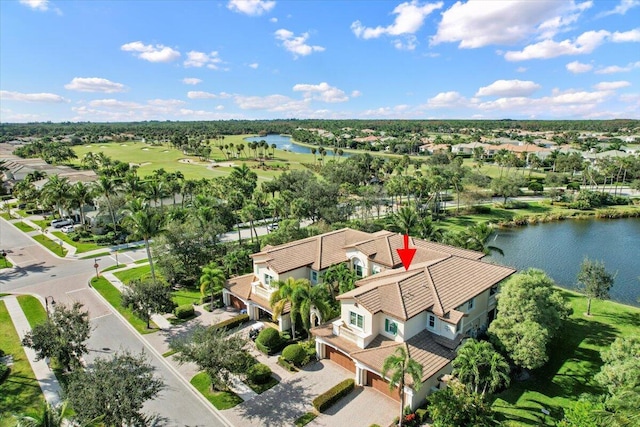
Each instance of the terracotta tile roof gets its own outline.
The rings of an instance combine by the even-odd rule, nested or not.
[[[225,287],[229,292],[245,301],[251,301],[267,311],[271,312],[274,310],[271,306],[270,301],[252,292],[252,287],[251,283],[260,280],[252,273],[241,276],[235,277],[228,280]],[[283,314],[290,313],[290,305],[288,302],[283,309]]]
[[[361,349],[355,344],[351,341],[333,334],[333,329],[331,320],[329,322],[319,326],[312,328],[310,332],[314,336],[319,338],[344,351],[348,354]]]
[[[372,313],[382,312],[402,320],[406,320],[426,310],[430,310],[451,324],[462,316],[457,312],[452,313],[458,306],[490,288],[516,271],[512,269],[476,260],[451,256],[445,258],[414,265],[407,271],[400,269],[384,271],[356,282],[356,288],[337,297],[339,300],[354,299]]]
[[[453,350],[444,347],[436,342],[428,331],[423,331],[404,343],[399,343],[384,337],[380,335],[365,349],[355,351],[348,353],[352,358],[378,372],[382,372],[382,368],[384,364],[384,360],[395,352],[397,347],[404,346],[409,356],[423,366],[422,381],[424,382],[444,367],[454,359],[456,354]],[[407,377],[404,379],[408,384],[412,384],[411,378]]]
[[[370,233],[345,228],[339,230],[273,247],[268,245],[260,252],[252,255],[253,259],[266,257],[268,267],[279,274],[309,265],[313,270],[320,270],[347,260],[344,248],[355,242],[370,238]]]

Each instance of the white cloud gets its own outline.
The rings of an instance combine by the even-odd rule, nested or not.
[[[610,74],[624,72],[628,72],[635,68],[640,68],[640,61],[634,63],[630,63],[624,67],[615,65],[602,68],[595,71],[596,74]]]
[[[426,17],[435,10],[442,8],[444,2],[430,3],[421,3],[416,0],[409,2],[404,2],[395,7],[391,14],[396,15],[393,23],[387,26],[365,27],[359,20],[351,23],[351,30],[358,38],[367,39],[377,38],[384,35],[391,36],[404,36],[408,39],[404,40],[398,39],[394,41],[394,46],[399,49],[408,50],[414,50],[418,41],[414,35],[422,26]]]
[[[308,109],[308,100],[295,100],[283,95],[274,94],[262,97],[258,96],[236,96],[234,100],[236,104],[239,108],[247,110],[264,110],[274,112],[278,112],[299,113]]]
[[[245,14],[251,16],[257,16],[261,15],[266,12],[268,12],[275,7],[276,3],[275,1],[256,0],[230,0],[227,6],[232,11]]]
[[[354,98],[359,97],[363,94],[358,90],[353,90],[351,93],[351,97]]]
[[[218,64],[222,63],[222,59],[218,57],[218,52],[214,51],[208,54],[203,52],[193,51],[187,52],[187,58],[184,62],[184,67],[195,67],[199,68],[205,66],[211,69],[218,69]]]
[[[309,45],[305,43],[309,37],[309,33],[303,33],[296,37],[293,32],[285,29],[280,29],[275,32],[276,39],[281,40],[285,49],[294,54],[294,57],[301,56],[306,56],[314,52],[321,52],[325,50],[325,48],[321,46]]]
[[[621,0],[619,4],[613,9],[602,13],[597,16],[602,17],[615,14],[623,15],[627,13],[626,12],[632,8],[640,6],[640,0]]]
[[[57,103],[68,102],[65,98],[59,95],[51,93],[25,93],[10,91],[2,90],[0,93],[0,99],[6,101],[34,102],[51,103]]]
[[[196,85],[203,82],[202,81],[202,80],[198,78],[183,78],[182,82],[185,84],[190,85]]]
[[[535,35],[549,37],[562,30],[572,23],[576,21],[580,13],[592,5],[590,1],[577,4],[573,0],[569,2],[561,2],[554,0],[520,0],[518,1],[469,1],[465,3],[458,1],[450,8],[442,13],[442,19],[438,26],[437,32],[431,39],[431,44],[437,44],[445,42],[459,42],[458,48],[477,48],[494,44],[508,45],[516,43]]]
[[[589,31],[582,34],[573,41],[568,39],[558,42],[549,39],[527,46],[521,51],[509,51],[505,53],[505,59],[509,61],[518,61],[534,59],[546,59],[566,55],[571,55],[586,54],[590,53],[606,41],[612,35],[607,31],[601,30],[599,31]]]
[[[611,41],[620,43],[621,42],[640,42],[640,29],[635,29],[625,32],[619,32],[617,31],[611,34]]]
[[[185,104],[185,101],[180,100],[176,99],[153,99],[148,101],[147,100],[147,104],[154,106],[165,107],[173,107],[183,105]]]
[[[516,72],[521,73],[523,73],[527,71],[527,68],[521,66],[516,69]]]
[[[278,22],[278,18],[274,17],[270,18],[269,21],[273,23],[277,23]]]
[[[566,65],[566,69],[574,74],[583,73],[590,71],[593,67],[591,64],[587,64],[581,63],[578,61],[574,61],[567,64]]]
[[[47,11],[49,7],[49,0],[20,0],[20,3],[29,7],[35,10],[42,11]]]
[[[113,82],[107,79],[95,77],[81,78],[83,77],[74,77],[72,81],[64,86],[66,89],[83,92],[92,92],[113,93],[126,91],[126,87],[120,83]]]
[[[212,93],[201,91],[190,91],[187,93],[187,97],[191,99],[211,99],[218,98],[218,95]]]
[[[106,99],[93,100],[88,103],[92,107],[98,107],[116,109],[135,109],[140,107],[141,105],[135,102],[130,102],[117,100],[112,98]]]
[[[253,69],[257,69],[259,66],[259,64],[257,63],[253,63],[249,64],[249,67]]]
[[[427,101],[426,108],[450,108],[462,106],[467,100],[458,92],[454,91],[449,91],[447,92],[442,92],[431,98]]]
[[[316,85],[308,84],[295,84],[292,91],[302,92],[305,99],[311,99],[318,100],[329,103],[335,103],[348,101],[349,97],[341,90],[335,87],[330,86],[328,83],[324,82]]]
[[[511,80],[498,80],[487,86],[481,87],[474,96],[490,96],[513,97],[529,96],[542,87],[533,81]]]
[[[138,58],[151,62],[170,62],[176,60],[181,56],[180,52],[161,44],[151,45],[145,45],[140,40],[122,45],[120,50],[134,52]]]
[[[632,84],[631,83],[627,81],[614,81],[610,82],[601,82],[593,86],[595,90],[602,91],[607,91],[616,90],[621,88],[628,87]]]

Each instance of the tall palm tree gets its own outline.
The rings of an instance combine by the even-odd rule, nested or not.
[[[93,198],[93,188],[88,185],[84,185],[84,183],[79,181],[71,187],[70,198],[72,202],[72,207],[76,207],[79,209],[81,224],[84,225],[85,223],[84,206],[88,204]]]
[[[227,280],[224,272],[220,269],[215,267],[213,263],[211,263],[202,269],[202,274],[199,280],[201,293],[203,297],[209,291],[211,295],[211,309],[213,309],[215,294],[221,292]]]
[[[277,281],[273,284],[277,289],[271,294],[270,301],[271,306],[273,309],[273,320],[277,320],[278,318],[283,312],[287,303],[290,303],[290,316],[292,328],[292,337],[295,341],[296,319],[300,312],[300,301],[299,297],[300,289],[306,285],[308,285],[308,280],[304,279],[297,279],[290,277],[285,281]]]
[[[162,217],[151,209],[147,203],[141,199],[137,198],[130,201],[127,205],[124,211],[125,216],[122,223],[130,229],[134,238],[142,238],[144,242],[148,260],[150,265],[151,273],[153,281],[156,282],[156,278],[149,240],[159,234],[162,230]]]
[[[471,391],[484,395],[487,392],[492,393],[503,385],[508,385],[510,381],[509,373],[510,371],[510,366],[503,356],[496,352],[490,342],[469,339],[460,348],[456,357],[452,363],[454,369],[453,374]]]
[[[405,344],[395,349],[395,352],[386,358],[383,363],[382,374],[384,378],[390,372],[389,381],[390,391],[398,386],[400,394],[400,411],[399,426],[402,426],[405,395],[404,391],[405,381],[405,376],[408,375],[411,379],[413,383],[413,388],[417,391],[422,387],[422,375],[423,367],[415,360],[411,358]]]
[[[64,177],[60,178],[59,175],[51,175],[47,183],[42,187],[42,196],[47,199],[53,202],[60,216],[62,216],[62,206],[69,195],[70,185],[68,178]]]
[[[303,323],[303,326],[307,332],[309,339],[311,339],[310,329],[314,326],[313,318],[316,314],[319,325],[330,314],[330,304],[329,302],[330,296],[325,287],[319,286],[313,286],[307,281],[296,290],[296,296],[298,300],[299,308]]]
[[[349,268],[346,263],[341,263],[329,267],[325,272],[323,276],[323,281],[326,285],[332,297],[334,297],[336,289],[337,288],[339,294],[345,293],[354,288],[357,277],[354,271]]]
[[[102,175],[94,184],[97,193],[105,197],[107,204],[111,217],[114,230],[115,231],[117,227],[114,210],[111,201],[111,196],[117,194],[118,188],[116,181],[109,177]]]
[[[400,232],[406,235],[411,235],[418,223],[418,217],[416,212],[413,207],[402,206],[397,212],[393,214],[392,219],[392,228],[396,231]]]
[[[61,404],[56,406],[52,405],[47,402],[44,404],[40,414],[36,417],[21,415],[16,416],[16,427],[62,427],[67,425],[71,425],[65,415],[67,407],[67,403],[66,401]]]

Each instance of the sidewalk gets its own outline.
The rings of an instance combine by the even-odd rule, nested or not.
[[[55,375],[44,360],[35,361],[36,357],[36,351],[27,347],[23,347],[32,369],[47,402],[54,406],[59,404],[61,400],[61,387]],[[29,323],[17,300],[17,296],[5,296],[3,298],[5,305],[20,339],[24,338],[26,332],[31,330]]]

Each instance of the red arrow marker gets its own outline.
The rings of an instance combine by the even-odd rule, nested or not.
[[[408,248],[409,240],[409,236],[404,234],[404,248],[397,249],[398,254],[406,270],[409,268],[414,257],[416,250],[415,248]]]

